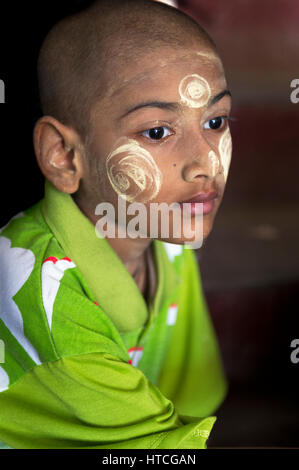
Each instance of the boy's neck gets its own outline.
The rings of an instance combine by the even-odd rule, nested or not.
[[[154,296],[156,289],[156,272],[151,248],[151,244],[145,251],[140,264],[137,269],[137,273],[133,273],[133,277],[147,304],[148,304]]]

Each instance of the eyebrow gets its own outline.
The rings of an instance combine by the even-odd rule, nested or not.
[[[215,104],[219,101],[225,96],[229,96],[230,97],[232,96],[230,91],[227,89],[226,89],[211,98],[209,102],[208,106],[211,106]]]
[[[179,111],[181,108],[181,104],[177,102],[150,101],[146,101],[148,102],[142,102],[131,108],[122,115],[120,116],[120,120],[132,113],[142,108],[151,107],[173,111]],[[225,96],[230,96],[231,98],[231,92],[227,89],[226,89],[211,98],[208,104],[208,107],[213,105],[217,103],[219,101]]]
[[[178,111],[180,108],[180,104],[175,102],[171,102],[153,101],[149,101],[147,102],[143,102],[138,104],[124,113],[120,118],[121,119],[134,112],[139,109],[147,107],[152,107],[156,108],[169,110],[174,111]]]

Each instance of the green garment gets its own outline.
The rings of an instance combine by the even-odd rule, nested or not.
[[[206,442],[216,418],[212,415],[224,399],[227,390],[217,343],[202,291],[196,258],[192,250],[185,246],[173,245],[154,240],[151,245],[157,277],[157,289],[152,301],[147,305],[135,282],[120,259],[105,238],[99,238],[92,223],[81,212],[70,195],[58,191],[47,181],[44,199],[31,208],[13,218],[2,230],[0,236],[0,337],[5,347],[4,361],[0,365],[0,438],[4,447],[19,448],[180,449],[195,449],[206,448]]]

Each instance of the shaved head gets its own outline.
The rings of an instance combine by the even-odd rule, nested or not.
[[[147,53],[163,46],[169,46],[173,48],[183,48],[192,44],[200,44],[204,47],[216,51],[215,45],[205,31],[192,19],[180,11],[167,5],[149,0],[99,0],[94,2],[86,9],[59,22],[48,34],[41,48],[38,63],[38,78],[41,104],[43,113],[52,116],[65,125],[73,127],[84,139],[88,132],[92,106],[105,95],[109,83],[122,67],[133,64]]]

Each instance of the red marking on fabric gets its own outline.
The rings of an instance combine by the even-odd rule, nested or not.
[[[51,256],[49,257],[42,262],[44,263],[50,261],[54,263],[52,264],[56,264],[56,263],[58,260],[58,258]],[[69,261],[67,262],[72,262],[72,260],[70,258],[66,257],[62,258],[61,260]]]
[[[42,262],[44,263],[50,261],[51,261],[55,264],[58,260],[58,258],[52,256],[50,257],[49,257]]]
[[[137,351],[142,351],[144,348],[140,346],[141,347],[133,347],[128,350],[128,352]]]

